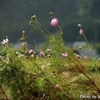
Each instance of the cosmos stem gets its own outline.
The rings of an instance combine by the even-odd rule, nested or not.
[[[36,22],[46,31],[48,32],[46,33],[52,34],[39,22],[36,18]]]
[[[60,30],[60,35],[64,34],[63,33],[61,28],[58,24],[57,26]]]
[[[92,51],[92,50],[88,41],[85,35],[83,34],[85,33],[82,34],[85,39],[87,44],[90,51]]]

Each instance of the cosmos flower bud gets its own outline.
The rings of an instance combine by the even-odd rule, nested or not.
[[[51,21],[51,26],[57,26],[58,24],[58,19],[57,18],[53,18]]]
[[[31,21],[28,23],[31,25],[34,23]]]
[[[49,15],[52,16],[54,14],[51,12],[49,12]]]
[[[79,45],[78,50],[82,50],[82,46],[80,46]]]
[[[22,31],[23,34],[25,34],[25,31]]]
[[[33,20],[37,19],[36,18],[36,15],[34,15],[30,18]]]
[[[82,28],[82,25],[80,24],[77,25],[79,26],[77,27]]]
[[[22,46],[26,46],[26,42],[24,42],[23,41]]]

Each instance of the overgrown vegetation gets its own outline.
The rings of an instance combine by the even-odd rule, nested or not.
[[[43,48],[42,47],[38,55],[36,52],[37,50],[37,45],[35,41],[34,42],[36,46],[36,48],[29,50],[28,51],[27,45],[25,42],[27,38],[27,36],[25,36],[25,31],[22,32],[22,36],[17,43],[17,44],[21,41],[23,41],[21,48],[23,51],[23,53],[16,51],[16,46],[11,48],[8,37],[2,41],[2,47],[0,51],[0,88],[3,94],[7,100],[59,100],[81,100],[79,99],[92,100],[93,98],[93,94],[97,99],[100,94],[100,67],[99,69],[100,64],[99,59],[89,58],[89,56],[87,55],[82,56],[74,52],[73,48],[67,47],[65,46],[63,38],[63,33],[60,26],[58,24],[58,19],[53,17],[53,13],[51,12],[50,11],[50,15],[52,19],[51,24],[51,25],[55,27],[56,31],[56,34],[52,34],[40,23],[35,15],[31,17],[31,19],[30,24],[39,32],[41,36],[43,36],[46,40],[47,41]],[[83,32],[82,25],[78,23],[79,31],[80,35],[81,35],[85,38],[87,45],[87,47],[90,51],[92,54],[92,50],[84,33]],[[77,50],[82,50],[81,46]]]

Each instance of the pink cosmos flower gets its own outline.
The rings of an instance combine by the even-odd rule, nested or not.
[[[5,44],[9,42],[9,39],[7,37],[6,39],[2,39],[4,40],[0,43],[2,44]]]
[[[84,60],[88,60],[88,56],[84,56]]]
[[[79,59],[81,58],[80,55],[76,54],[76,58]]]
[[[57,18],[53,18],[51,21],[51,26],[57,26],[58,24],[58,19]]]
[[[33,54],[34,52],[35,51],[31,49],[30,51],[29,49],[29,54]]]
[[[44,56],[44,52],[42,50],[39,54],[40,57],[43,57]]]
[[[82,35],[83,34],[83,30],[81,29],[80,28],[79,34]]]
[[[68,55],[68,53],[66,52],[64,53],[62,53],[63,58],[64,57],[67,57]]]
[[[50,49],[47,49],[47,52],[50,52]]]

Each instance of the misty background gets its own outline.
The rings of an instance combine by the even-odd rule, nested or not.
[[[22,31],[25,31],[27,36],[27,41],[29,44],[33,44],[33,40],[34,40],[38,43],[41,43],[45,41],[40,35],[29,23],[31,19],[31,16],[36,15],[38,20],[52,33],[55,33],[56,30],[52,27],[50,25],[51,18],[49,15],[49,11],[53,12],[54,16],[54,17],[58,18],[59,22],[59,24],[62,28],[63,32],[63,36],[66,43],[72,43],[76,41],[80,41],[78,42],[84,41],[84,38],[80,35],[79,34],[79,29],[77,26],[79,23],[82,24],[84,32],[84,33],[88,39],[89,42],[94,43],[99,43],[100,41],[100,0],[0,0],[0,41],[7,36],[9,37],[10,42],[16,42],[20,39],[22,35]]]

